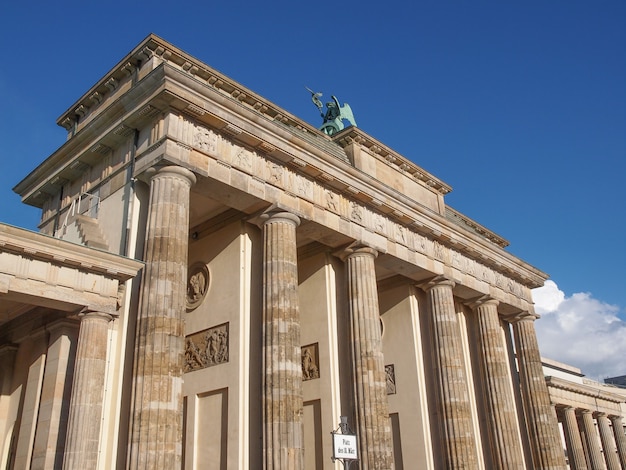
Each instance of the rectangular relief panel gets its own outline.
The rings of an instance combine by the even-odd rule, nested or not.
[[[185,343],[185,354],[184,371],[185,373],[228,362],[229,360],[229,323],[225,323],[220,325],[186,336]]]
[[[228,388],[216,391],[198,395],[196,408],[194,453],[195,457],[194,468],[206,470],[225,470],[227,466],[228,403]]]

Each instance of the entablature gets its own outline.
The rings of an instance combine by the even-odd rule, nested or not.
[[[130,259],[26,230],[0,223],[0,298],[2,306],[0,310],[0,324],[10,320],[29,310],[28,306],[45,306],[62,311],[74,312],[83,308],[87,308],[111,314],[116,314],[121,303],[120,288],[123,283],[137,274],[143,266],[142,262]]]
[[[620,404],[625,402],[626,398],[622,395],[599,389],[604,385],[592,386],[573,382],[553,376],[547,376],[546,380],[553,403],[558,406],[567,406],[612,414],[620,414]]]

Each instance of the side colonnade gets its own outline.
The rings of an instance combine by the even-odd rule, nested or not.
[[[562,404],[556,404],[558,418],[562,425],[570,470],[626,470],[626,435],[622,416],[613,414],[609,415],[604,412]]]

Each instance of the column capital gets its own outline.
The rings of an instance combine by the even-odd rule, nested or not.
[[[464,303],[474,310],[477,310],[479,307],[487,305],[494,305],[496,309],[500,302],[492,297],[488,295],[484,295],[466,302]]]
[[[145,175],[151,180],[157,177],[166,176],[174,176],[182,179],[186,179],[191,186],[195,184],[197,179],[194,173],[186,168],[178,165],[164,165],[162,166],[154,166],[149,168],[145,171]]]
[[[456,284],[454,281],[442,275],[438,275],[428,280],[415,285],[426,292],[427,292],[433,288],[439,286],[449,286],[452,288],[454,288]]]
[[[269,223],[282,222],[287,222],[292,224],[296,227],[300,226],[301,221],[300,217],[290,212],[282,210],[274,210],[263,213],[259,216],[263,226]]]
[[[569,410],[573,410],[576,411],[576,408],[570,405],[563,404],[559,403],[555,404],[555,406],[556,409],[565,411]]]
[[[98,319],[106,321],[108,324],[113,318],[113,316],[107,313],[99,311],[84,310],[78,314],[78,318],[82,321],[88,319],[92,320]]]
[[[379,254],[378,250],[377,250],[361,240],[357,240],[345,247],[333,253],[344,262],[347,258],[361,255],[368,255],[375,259]]]
[[[511,318],[510,322],[513,323],[518,323],[524,321],[528,321],[533,322],[541,317],[540,316],[540,315],[533,313],[525,311],[519,313]]]

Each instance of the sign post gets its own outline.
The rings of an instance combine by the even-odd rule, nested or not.
[[[331,432],[333,443],[333,452],[332,461],[340,460],[346,470],[349,470],[352,463],[358,460],[358,447],[356,434],[351,431],[348,425],[346,416],[341,416],[340,419],[339,427]]]

